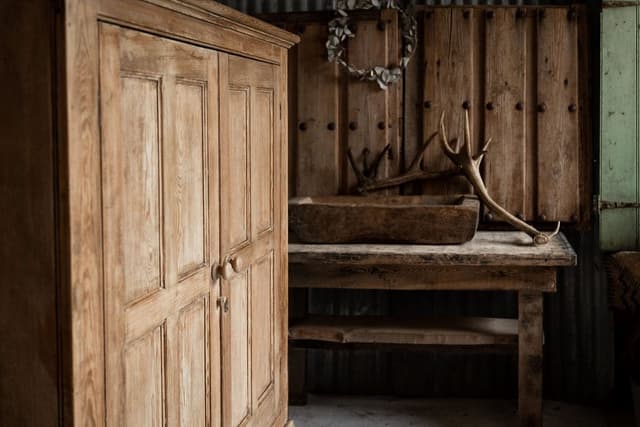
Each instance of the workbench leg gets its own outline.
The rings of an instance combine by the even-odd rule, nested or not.
[[[306,405],[307,401],[307,392],[306,385],[307,353],[306,349],[296,348],[289,347],[288,373],[289,381],[289,405]],[[290,322],[302,319],[307,315],[307,309],[308,289],[298,288],[290,288],[289,297],[289,320]]]
[[[543,354],[543,296],[542,292],[520,291],[518,299],[519,310],[518,325],[519,346],[518,350],[519,408],[520,427],[542,427],[542,388]]]

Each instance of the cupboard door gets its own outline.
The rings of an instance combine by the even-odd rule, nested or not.
[[[106,24],[100,24],[100,74],[103,226],[107,420],[112,426],[220,426],[219,380],[219,314],[216,302],[219,295],[219,283],[211,278],[211,263],[219,259],[218,128],[218,58],[215,52]]]
[[[277,301],[282,300],[283,279],[279,270],[281,233],[280,210],[281,166],[279,152],[279,130],[278,67],[233,56],[220,54],[220,101],[222,106],[220,127],[221,207],[221,252],[234,267],[233,275],[222,283],[222,294],[228,298],[229,310],[222,315],[223,341],[223,410],[224,426],[269,426],[285,409],[281,396],[282,383],[279,357],[282,357],[281,330],[283,310],[278,310]]]

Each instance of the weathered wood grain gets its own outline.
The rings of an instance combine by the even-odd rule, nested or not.
[[[579,179],[580,156],[579,141],[579,122],[578,69],[577,18],[570,16],[570,10],[563,8],[550,8],[539,11],[537,56],[538,62],[537,96],[538,108],[538,137],[537,146],[538,168],[538,220],[547,221],[551,219],[576,222],[579,217]]]
[[[518,400],[520,427],[542,427],[542,396],[543,344],[543,300],[542,293],[538,292],[521,291],[518,296],[519,313],[518,318]]]
[[[533,246],[530,237],[521,232],[502,232],[478,231],[472,241],[459,245],[393,245],[371,244],[343,244],[339,245],[289,244],[289,263],[328,263],[362,265],[468,265],[521,266],[572,266],[576,264],[576,255],[562,232],[548,244],[540,246]]]
[[[172,0],[157,0],[152,3],[127,0],[94,0],[95,6],[103,19],[110,22],[140,29],[155,29],[157,33],[168,35],[175,39],[212,48],[224,48],[225,51],[260,59],[275,64],[280,62],[280,47],[289,48],[300,39],[295,35],[246,15],[226,6],[204,0],[195,0],[183,2]],[[252,26],[258,23],[257,27]]]
[[[347,83],[347,125],[345,147],[351,149],[358,164],[362,165],[366,149],[369,162],[382,151],[387,144],[391,144],[391,154],[383,160],[378,171],[378,177],[383,178],[397,174],[399,170],[401,146],[400,131],[400,102],[402,91],[402,81],[395,83],[386,90],[382,90],[373,82],[361,81],[351,77]],[[349,63],[358,68],[365,68],[382,65],[397,64],[399,60],[399,37],[397,11],[385,10],[380,15],[380,20],[360,19],[355,21],[356,37],[349,40],[347,47]],[[342,157],[346,172],[344,192],[353,192],[357,183],[355,174],[347,164],[346,157]]]
[[[222,381],[223,425],[234,425],[258,423],[262,420],[274,421],[286,415],[286,365],[283,354],[287,307],[280,303],[287,301],[284,262],[284,224],[286,165],[281,159],[284,151],[280,111],[280,99],[286,87],[279,68],[270,64],[230,55],[221,55],[220,62],[221,124],[220,128],[221,196],[220,224],[221,232],[221,255],[230,257],[233,268],[232,275],[221,282],[221,294],[227,298],[230,307],[222,314]],[[223,207],[237,205],[244,207],[237,210]],[[234,235],[228,230],[243,230]]]
[[[530,211],[532,207],[533,192],[528,190],[531,186],[527,179],[527,170],[533,166],[527,162],[525,106],[528,102],[525,84],[531,80],[526,68],[527,47],[526,38],[526,19],[518,17],[518,8],[498,8],[491,19],[486,19],[485,92],[486,101],[485,124],[486,138],[493,138],[489,154],[485,157],[484,166],[485,183],[489,192],[496,202],[518,217],[531,219]]]
[[[3,98],[3,132],[8,138],[0,162],[5,177],[12,178],[13,189],[2,188],[2,200],[12,206],[1,218],[11,229],[1,244],[3,279],[13,283],[2,289],[3,309],[7,303],[14,324],[24,322],[0,352],[1,425],[219,425],[221,414],[219,312],[215,302],[220,289],[209,268],[220,260],[218,127],[218,49],[256,59],[250,69],[272,69],[271,85],[256,87],[253,102],[253,145],[247,156],[254,192],[248,199],[252,208],[250,233],[275,236],[270,255],[255,262],[252,273],[262,286],[251,287],[256,321],[251,328],[254,352],[249,393],[253,414],[263,423],[284,425],[286,420],[286,140],[286,50],[298,37],[207,1],[69,0],[54,2],[8,3],[0,43],[12,66],[2,70],[7,97]],[[0,320],[5,327],[5,309]]]
[[[297,129],[295,134],[296,160],[295,194],[302,196],[329,195],[338,194],[340,190],[340,170],[345,154],[340,145],[341,124],[339,117],[340,109],[341,71],[336,63],[327,62],[325,44],[327,36],[326,22],[321,23],[307,23],[302,27],[301,42],[297,48],[297,95],[296,99],[297,109]]]
[[[103,119],[101,123],[102,147],[101,156],[105,279],[105,333],[107,417],[115,424],[142,424],[149,421],[177,424],[181,420],[205,420],[208,416],[210,390],[220,387],[208,381],[220,367],[210,365],[209,330],[218,330],[218,316],[210,316],[209,303],[216,298],[218,287],[211,287],[210,266],[219,256],[218,240],[209,237],[219,235],[218,177],[208,169],[217,170],[218,134],[218,55],[214,52],[103,23],[100,27],[101,43],[101,86]]]
[[[424,110],[423,137],[427,138],[439,129],[440,116],[443,111],[447,113],[446,125],[450,132],[450,137],[462,137],[464,125],[464,102],[473,102],[475,74],[478,71],[473,69],[474,21],[476,10],[464,10],[460,8],[427,8],[424,17],[424,91],[423,106]],[[458,194],[470,192],[470,186],[464,178],[453,178],[425,183],[423,191],[428,194]],[[433,172],[452,168],[452,164],[442,151],[439,144],[433,144],[426,151],[424,162],[425,167]],[[479,120],[473,116],[472,121]]]
[[[96,424],[105,418],[105,339],[95,331],[104,331],[103,295],[101,199],[99,112],[98,98],[99,88],[99,54],[96,2],[74,1],[64,3],[64,33],[64,57],[58,58],[61,93],[57,100],[61,144],[58,154],[59,180],[60,247],[62,253],[60,257],[61,289],[60,311],[67,321],[62,328],[62,346],[69,354],[70,363],[65,361],[61,390],[65,393],[63,405],[68,411],[62,415],[65,421],[95,420]]]
[[[472,239],[478,224],[479,201],[475,197],[457,196],[394,196],[372,197],[351,196],[294,198],[289,201],[290,229],[298,241],[309,243],[332,243],[369,242],[435,244],[453,244],[466,242]]]
[[[580,175],[579,184],[579,217],[578,228],[586,230],[592,228],[593,209],[588,208],[593,206],[593,192],[594,188],[593,181],[596,171],[593,161],[594,151],[594,131],[597,115],[593,112],[598,110],[595,103],[599,98],[593,89],[594,85],[594,63],[598,58],[592,54],[594,40],[600,40],[591,29],[591,18],[587,7],[575,7],[575,11],[578,22],[577,26],[578,58],[578,68],[579,78],[578,82],[579,109],[579,144],[580,150],[579,171]]]
[[[345,344],[354,343],[433,345],[443,346],[510,345],[515,344],[517,337],[517,319],[483,318],[411,318],[403,319],[384,316],[315,316],[290,325],[289,332],[290,340],[313,340]]]
[[[403,151],[404,155],[401,166],[403,170],[406,170],[417,153],[420,146],[424,143],[425,139],[423,135],[423,99],[424,95],[423,88],[424,80],[423,75],[424,49],[418,46],[411,61],[405,70],[404,83],[404,91],[401,115],[403,126]],[[406,184],[403,188],[403,194],[420,194],[423,183],[415,183],[411,184]],[[422,39],[424,32],[424,14],[420,13],[416,16],[419,39]]]
[[[479,291],[498,290],[512,290],[529,289],[547,292],[555,292],[556,274],[554,267],[518,267],[458,266],[453,268],[449,266],[419,265],[359,265],[291,264],[289,268],[290,286],[295,288],[370,289],[399,290],[475,290]]]

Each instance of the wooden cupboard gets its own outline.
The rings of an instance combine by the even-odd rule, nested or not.
[[[8,97],[2,99],[1,128],[5,137],[0,154],[2,213],[0,322],[4,342],[0,351],[0,425],[225,426],[283,426],[287,420],[286,117],[287,51],[297,37],[207,0],[70,0],[62,2],[8,2],[1,7],[3,17],[12,17],[0,31],[3,46],[9,47],[0,76]]]

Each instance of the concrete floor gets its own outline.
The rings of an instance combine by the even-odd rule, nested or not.
[[[453,399],[399,399],[380,397],[358,397],[324,396],[310,395],[308,405],[291,407],[288,414],[297,427],[401,427],[410,426],[433,427],[495,427],[516,425],[516,402],[507,400]],[[544,407],[544,427],[634,427],[632,413],[612,413],[596,408],[546,401]]]

